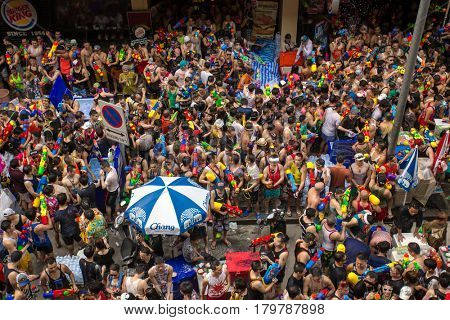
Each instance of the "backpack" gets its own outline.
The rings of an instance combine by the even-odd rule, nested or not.
[[[83,281],[85,285],[87,285],[92,282],[95,281],[102,281],[102,278],[100,266],[96,263],[94,262],[89,262],[84,259],[80,259],[79,263],[83,278]]]

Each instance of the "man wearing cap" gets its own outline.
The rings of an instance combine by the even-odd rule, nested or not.
[[[355,161],[350,167],[350,178],[352,182],[355,187],[362,187],[367,188],[369,184],[371,175],[371,171],[370,166],[365,160],[365,156],[361,153],[357,153],[354,157]]]
[[[179,67],[176,71],[174,75],[174,79],[178,87],[182,87],[185,83],[185,79],[187,71],[188,63],[186,60],[182,60],[179,64],[178,67]]]

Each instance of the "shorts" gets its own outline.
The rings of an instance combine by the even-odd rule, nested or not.
[[[331,265],[334,254],[334,251],[330,251],[324,250],[324,251],[321,257],[321,263],[324,268],[329,268]]]
[[[225,215],[222,217],[216,218],[218,217],[214,216],[213,223],[213,230],[216,232],[228,231],[229,229],[229,224],[230,220],[228,216],[229,215]]]
[[[43,252],[45,254],[49,254],[53,253],[53,248],[51,242],[50,244],[43,246],[35,246],[36,251],[41,252]]]
[[[377,222],[381,222],[387,218],[388,212],[387,207],[382,207],[384,208],[379,208],[382,210],[379,212],[374,212],[375,214],[375,221]]]
[[[116,205],[116,201],[119,193],[119,189],[115,190],[117,191],[111,192],[107,192],[105,204],[110,207],[114,207]]]
[[[27,251],[25,251],[22,256],[17,267],[20,270],[28,270],[32,260],[30,253]]]
[[[77,233],[77,234],[70,236],[66,236],[62,235],[62,238],[65,244],[69,246],[74,244],[74,240],[78,242],[82,241],[80,234],[81,233]]]
[[[326,143],[330,142],[334,142],[336,140],[336,136],[328,136],[322,133],[321,132],[321,136],[324,142]]]
[[[276,188],[278,189],[264,189],[264,198],[267,199],[275,199],[280,197],[281,193],[281,188]]]
[[[198,239],[203,239],[207,237],[207,229],[205,224],[205,226],[201,226],[197,225],[198,226],[194,226],[193,230],[192,228],[191,238]]]
[[[19,195],[19,200],[24,202],[28,202],[29,203],[33,201],[31,195],[27,192],[25,193],[18,193]]]

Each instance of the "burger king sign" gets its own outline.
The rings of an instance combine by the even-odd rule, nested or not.
[[[25,0],[5,0],[2,4],[1,9],[1,13],[4,20],[10,27],[16,30],[22,31],[26,31],[32,29],[36,25],[37,21],[37,14],[35,9],[32,4]]]

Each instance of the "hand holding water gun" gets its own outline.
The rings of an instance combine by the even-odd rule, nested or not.
[[[40,209],[40,222],[45,225],[47,225],[49,221],[47,204],[46,199],[46,198],[42,193],[39,197]]]
[[[42,154],[39,165],[38,170],[38,176],[42,176],[44,174],[47,160],[48,152],[48,150],[46,146],[45,145],[42,149]]]
[[[364,128],[363,126],[362,132],[364,136],[364,142],[367,143],[370,141],[370,136],[369,131],[370,133],[370,128],[368,122],[369,121],[365,121]]]
[[[48,183],[48,181],[47,176],[42,176],[39,182],[38,187],[36,191],[37,194],[41,194],[43,190],[43,189]]]
[[[53,155],[56,155],[58,152],[61,146],[63,137],[63,133],[61,131],[58,135],[56,142],[53,147],[52,152]]]
[[[319,248],[321,249],[318,249],[314,256],[307,262],[306,266],[306,270],[310,270],[321,258],[324,252],[324,248]]]
[[[315,168],[313,163],[311,162],[307,162],[307,167],[310,183],[310,187],[314,187],[315,183],[316,183],[315,176]]]
[[[55,299],[65,297],[67,297],[75,294],[75,289],[60,289],[58,290],[54,290],[48,291],[43,293],[43,298],[46,299]]]
[[[288,179],[291,186],[291,189],[294,194],[297,190],[297,186],[296,186],[294,177],[291,171],[292,170],[287,169],[286,171],[286,175]]]
[[[55,43],[54,41],[50,50],[47,55],[48,59],[52,59],[53,56],[56,51],[58,44],[58,43],[56,40]]]
[[[269,84],[266,84],[265,87],[265,94],[268,98],[271,94],[271,89]]]
[[[212,150],[212,146],[210,145],[206,142],[202,141],[201,143],[201,147],[207,152]]]
[[[9,55],[8,51],[5,55],[6,61],[8,65],[11,65],[12,63],[12,57],[10,53]]]
[[[15,121],[11,120],[6,124],[6,125],[2,133],[0,140],[0,144],[1,144],[6,141],[7,141],[10,135],[16,126],[16,125]]]
[[[170,120],[170,122],[174,123],[176,120],[178,116],[178,111],[176,111],[171,115]]]
[[[331,193],[329,193],[322,199],[321,200],[321,201],[318,206],[317,209],[320,212],[324,211],[327,205],[331,199]]]
[[[272,263],[274,264],[270,265],[263,277],[263,282],[265,285],[269,285],[273,280],[273,279],[277,277],[281,270],[281,266],[277,263]]]
[[[254,248],[261,245],[265,245],[268,244],[273,241],[274,237],[278,234],[277,233],[273,233],[268,235],[253,239],[251,242],[250,247],[252,247]]]
[[[173,27],[173,29],[178,29],[184,26],[188,19],[187,17],[184,17],[178,21],[177,22]]]
[[[234,217],[238,217],[242,216],[243,211],[237,206],[233,206],[226,203],[214,202],[214,209],[219,212],[228,214],[229,216]]]
[[[160,135],[161,145],[161,154],[163,157],[167,157],[166,141],[165,136],[166,135],[162,134]]]
[[[19,235],[18,238],[17,244],[17,248],[18,250],[22,250],[26,245],[29,241],[31,227],[31,223],[27,223],[23,225]]]
[[[348,210],[349,203],[350,199],[351,187],[350,187],[346,189],[343,196],[341,204],[341,212],[343,215],[347,214]]]
[[[194,119],[191,113],[187,110],[186,109],[183,113],[187,122],[188,122],[189,127],[193,130],[194,130],[194,123],[193,121]]]
[[[238,185],[233,173],[227,167],[222,164],[224,168],[223,169],[225,175],[228,182],[232,187],[235,191],[236,192],[240,191],[239,190]]]
[[[94,70],[98,73],[100,77],[103,77],[104,75],[102,68],[101,68],[96,64],[94,62],[93,66]]]
[[[158,109],[160,105],[159,101],[157,101],[151,109],[149,113],[148,118],[151,119],[156,115],[157,109]]]
[[[192,168],[193,168],[192,172],[193,176],[197,176],[198,174],[198,165],[199,167],[198,158],[198,153],[196,149],[194,149],[193,153],[193,157]]]
[[[187,144],[188,136],[186,132],[183,132],[182,137],[180,149],[181,152],[186,152],[187,148]]]

